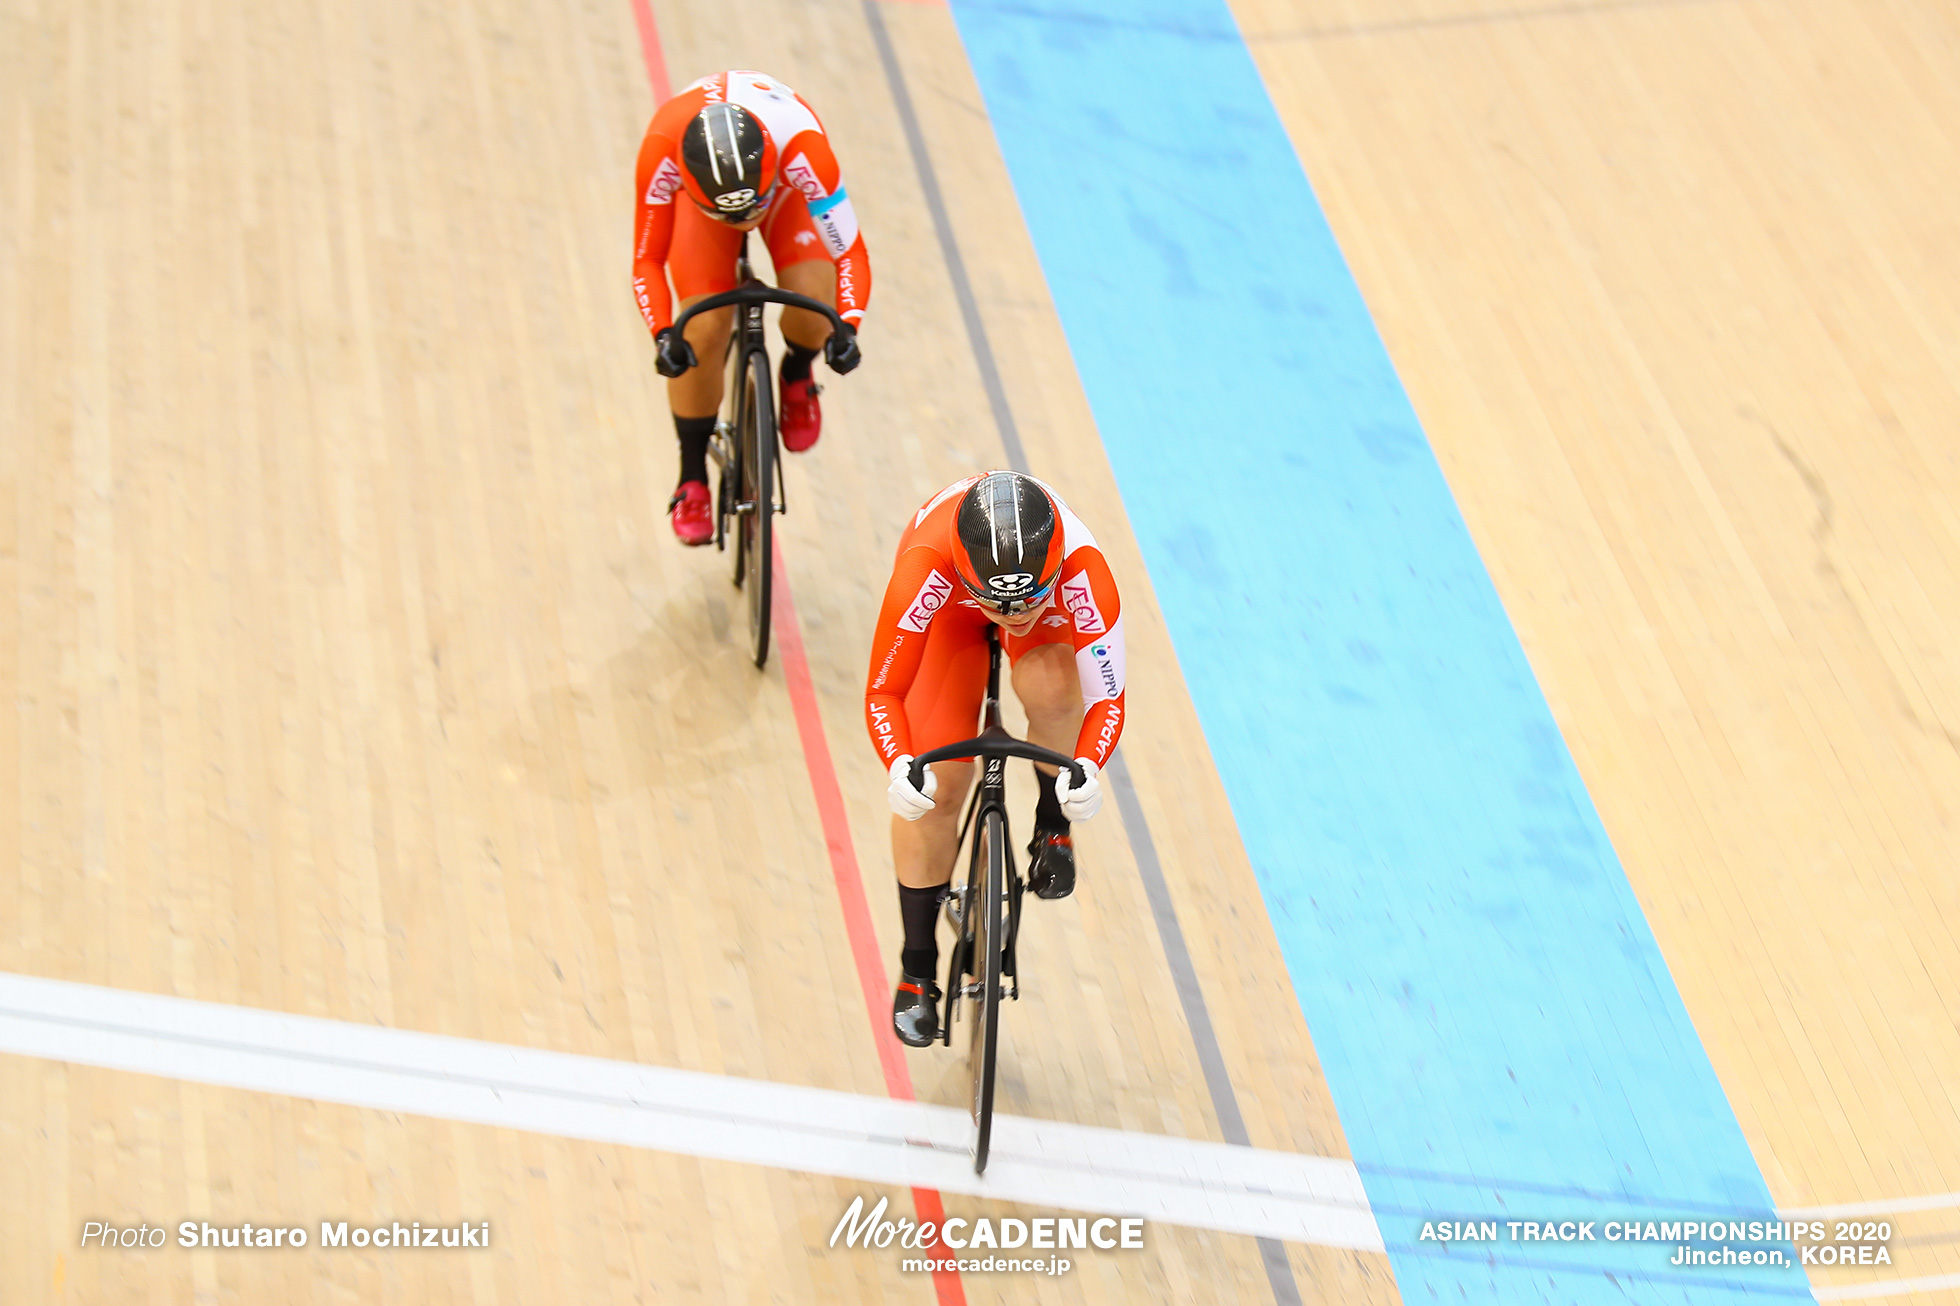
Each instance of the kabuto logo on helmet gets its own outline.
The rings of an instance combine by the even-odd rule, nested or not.
[[[756,192],[752,189],[745,188],[724,193],[715,197],[715,204],[719,209],[729,212],[737,212],[751,207],[756,199]]]
[[[998,574],[987,578],[989,589],[996,593],[1007,596],[1019,595],[1033,588],[1036,578],[1031,574],[1023,572]]]

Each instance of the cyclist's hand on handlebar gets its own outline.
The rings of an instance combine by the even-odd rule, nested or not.
[[[669,378],[677,378],[696,365],[698,360],[692,348],[683,335],[670,326],[661,329],[656,336],[656,369],[662,375]]]
[[[1076,758],[1076,765],[1081,768],[1084,777],[1082,785],[1071,787],[1072,775],[1068,768],[1059,769],[1056,779],[1056,794],[1065,816],[1072,822],[1085,821],[1096,815],[1103,800],[1096,763],[1086,758]]]
[[[826,361],[833,371],[839,374],[845,374],[855,369],[861,361],[861,353],[857,343],[855,331],[835,330],[827,340],[824,349]]]
[[[936,805],[932,797],[937,787],[937,776],[930,768],[926,768],[923,788],[914,787],[910,777],[913,755],[901,755],[894,761],[889,773],[888,801],[893,813],[908,821],[918,820]]]

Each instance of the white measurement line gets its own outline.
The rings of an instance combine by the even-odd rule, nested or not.
[[[1960,1207],[1960,1193],[1944,1193],[1920,1196],[1801,1208],[1779,1208],[1778,1214],[1785,1219],[1796,1220],[1844,1218],[1938,1210]]]
[[[1814,1295],[1820,1301],[1875,1299],[1960,1289],[1960,1273],[1920,1278],[1888,1281],[1852,1286],[1814,1287]]]
[[[1377,1252],[1383,1243],[1358,1174],[1349,1161],[1006,1116],[997,1116],[988,1174],[975,1177],[967,1151],[970,1121],[957,1109],[340,1022],[0,973],[0,1052],[317,1100],[895,1185],[927,1187],[1043,1207],[1137,1216],[1170,1224]]]
[[[1777,1209],[1781,1218],[1794,1221],[1818,1219],[1851,1218],[1960,1208],[1960,1192],[1839,1204]],[[1944,1275],[1850,1285],[1814,1286],[1814,1294],[1818,1301],[1870,1300],[1960,1289],[1960,1274]]]

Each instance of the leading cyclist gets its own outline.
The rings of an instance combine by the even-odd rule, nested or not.
[[[1063,898],[1075,888],[1075,862],[1069,822],[1092,818],[1102,802],[1098,773],[1117,744],[1124,720],[1125,660],[1119,596],[1105,559],[1085,526],[1043,482],[1019,472],[994,471],[949,485],[919,509],[899,540],[896,565],[884,597],[867,680],[866,711],[870,736],[889,772],[893,854],[905,934],[892,1025],[907,1046],[926,1047],[938,1032],[936,914],[950,882],[962,805],[974,769],[971,760],[932,763],[920,790],[907,773],[913,756],[975,735],[988,673],[987,625],[1000,626],[1015,692],[1026,710],[1030,742],[1075,756],[1086,776],[1078,787],[1067,773],[1041,766],[1029,883],[1039,898]]]
[[[644,137],[638,160],[634,287],[642,315],[655,336],[658,371],[670,378],[669,397],[680,446],[680,482],[669,504],[671,527],[685,545],[706,545],[715,534],[705,457],[722,397],[722,360],[734,319],[732,306],[690,320],[684,339],[673,331],[667,274],[684,308],[703,297],[735,288],[736,259],[745,233],[760,227],[781,288],[828,303],[854,328],[860,324],[871,292],[868,254],[824,129],[811,107],[788,86],[760,72],[733,70],[700,79],[658,108]],[[829,321],[807,310],[785,308],[780,322],[786,348],[781,367],[779,428],[784,446],[794,453],[812,448],[821,433],[821,413],[810,365],[819,348],[840,374],[858,362],[855,342],[832,337]]]

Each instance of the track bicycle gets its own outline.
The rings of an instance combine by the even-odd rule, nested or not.
[[[773,517],[788,507],[778,471],[780,459],[772,367],[764,331],[764,306],[773,303],[815,312],[830,320],[834,334],[827,356],[835,360],[837,342],[854,352],[855,329],[824,302],[762,283],[752,272],[746,234],[737,262],[737,289],[701,298],[678,315],[672,328],[684,338],[687,323],[697,314],[730,305],[739,309],[728,343],[722,409],[710,440],[709,454],[717,466],[715,543],[723,551],[731,534],[735,538],[734,584],[745,591],[752,660],[759,669],[766,664],[769,646],[773,574]]]
[[[967,881],[950,892],[945,909],[958,937],[948,964],[941,1042],[951,1046],[954,1019],[963,998],[970,999],[973,1143],[974,1173],[983,1174],[988,1163],[995,1098],[1001,1000],[1018,1000],[1017,943],[1024,884],[1011,848],[1005,789],[1005,762],[1012,757],[1069,769],[1075,787],[1086,782],[1081,768],[1069,757],[1009,735],[1002,725],[999,698],[1002,649],[997,627],[988,628],[990,664],[979,736],[930,751],[913,759],[909,776],[915,788],[923,786],[926,766],[932,762],[973,758],[985,763],[962,823],[959,846],[970,848]]]

